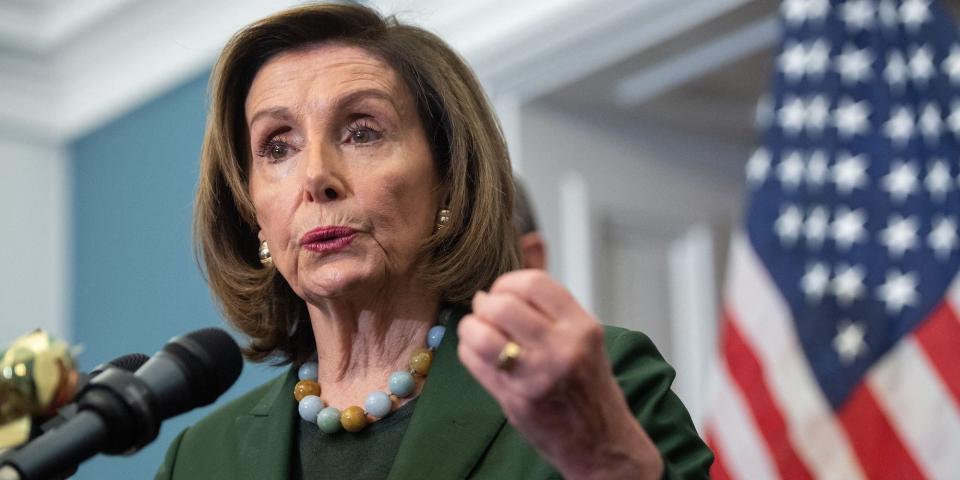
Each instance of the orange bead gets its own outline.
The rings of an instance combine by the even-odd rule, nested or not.
[[[347,432],[358,432],[364,429],[368,423],[368,420],[362,407],[356,406],[350,406],[342,411],[340,420],[343,427]]]
[[[299,402],[304,397],[309,395],[320,396],[321,388],[317,382],[310,380],[301,380],[296,385],[294,389],[295,400]]]
[[[428,373],[432,363],[432,357],[433,353],[428,348],[422,347],[414,351],[410,360],[410,369],[416,374],[422,376],[426,376]]]

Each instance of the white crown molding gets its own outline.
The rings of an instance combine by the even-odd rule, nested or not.
[[[156,95],[209,68],[228,37],[246,23],[302,1],[230,0],[162,0],[87,0],[83,2],[0,0],[0,18],[13,13],[0,23],[0,87],[0,133],[53,144],[67,142],[107,122]],[[689,0],[679,3],[674,0],[565,0],[522,2],[507,0],[462,0],[456,3],[436,0],[380,0],[366,2],[381,11],[423,26],[444,38],[470,62],[494,98],[506,95],[518,101],[538,97],[753,0]]]

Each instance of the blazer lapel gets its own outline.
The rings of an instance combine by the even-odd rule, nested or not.
[[[433,478],[465,478],[504,425],[505,419],[498,404],[473,378],[459,360],[457,353],[458,339],[456,335],[456,324],[465,312],[456,311],[447,326],[443,342],[437,351],[430,373],[398,452],[389,476],[389,480]]]
[[[277,380],[256,406],[247,413],[236,417],[237,444],[239,463],[237,470],[239,474],[238,478],[253,480],[284,480],[288,478],[296,415],[294,413],[295,403],[289,396],[297,382],[296,370],[291,368],[286,376]]]

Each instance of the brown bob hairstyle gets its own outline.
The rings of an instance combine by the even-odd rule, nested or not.
[[[252,159],[244,110],[245,100],[256,73],[272,56],[330,41],[360,47],[381,58],[399,74],[412,95],[432,149],[434,163],[451,212],[449,224],[424,241],[418,274],[428,288],[437,292],[444,303],[466,303],[477,290],[488,288],[498,276],[519,266],[511,220],[513,196],[511,168],[502,132],[476,77],[460,57],[438,37],[422,29],[402,24],[392,17],[385,18],[365,6],[337,4],[317,4],[290,9],[259,21],[238,32],[222,51],[210,81],[210,106],[202,152],[200,179],[195,201],[194,230],[197,253],[211,288],[229,322],[250,338],[244,354],[253,361],[273,360],[277,364],[304,362],[316,349],[304,301],[297,296],[274,267],[262,267],[258,258],[257,218],[248,192],[248,174]]]

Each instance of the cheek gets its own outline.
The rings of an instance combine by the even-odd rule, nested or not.
[[[287,244],[287,237],[289,233],[286,228],[290,223],[296,202],[295,189],[284,188],[276,183],[251,189],[251,199],[253,203],[258,223],[268,242],[275,249]]]

